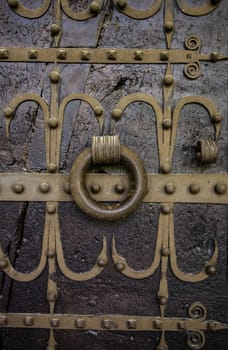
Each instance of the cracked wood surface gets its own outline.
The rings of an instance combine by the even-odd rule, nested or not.
[[[187,317],[187,308],[194,301],[201,301],[207,308],[209,318],[228,323],[227,270],[227,207],[220,205],[197,205],[175,205],[175,232],[178,263],[185,272],[198,272],[211,255],[213,238],[218,238],[219,250],[218,275],[196,285],[180,282],[169,273],[169,300],[166,316]],[[119,253],[124,256],[133,268],[142,269],[148,267],[153,258],[159,211],[159,206],[155,204],[143,204],[133,216],[114,224],[102,223],[87,217],[72,202],[59,205],[61,232],[67,263],[75,270],[84,271],[92,267],[101,247],[103,234],[108,238],[109,245],[114,234]],[[11,127],[9,143],[5,137],[2,110],[14,95],[31,91],[37,93],[49,101],[50,95],[48,74],[53,68],[52,64],[1,63],[0,78],[1,95],[0,154],[0,172],[34,171],[41,172],[45,170],[44,127],[42,113],[34,103],[27,103],[20,107]],[[174,157],[174,172],[187,173],[227,172],[228,157],[227,146],[228,138],[226,94],[227,82],[227,62],[220,62],[216,65],[209,63],[203,64],[203,75],[195,81],[189,81],[183,75],[183,65],[176,65],[173,69],[176,84],[173,100],[175,105],[180,98],[188,95],[199,94],[210,98],[219,106],[224,118],[219,145],[219,161],[203,169],[197,165],[194,156],[196,141],[202,136],[209,136],[213,133],[205,110],[198,106],[186,106],[181,115]],[[76,283],[66,279],[57,270],[58,294],[56,312],[93,314],[112,313],[144,315],[160,315],[156,297],[159,280],[159,271],[149,279],[140,281],[131,280],[117,273],[109,256],[109,263],[102,275],[91,281]],[[63,65],[59,66],[62,76],[61,99],[73,92],[85,92],[94,96],[105,108],[107,120],[104,131],[109,132],[110,112],[123,96],[137,91],[151,93],[162,104],[162,81],[166,66],[158,65],[145,66],[141,65]],[[96,18],[83,22],[75,22],[63,15],[63,33],[60,46],[125,47],[165,48],[165,39],[162,26],[163,20],[163,9],[147,21],[135,21],[121,15],[108,0],[100,15]],[[0,203],[1,219],[0,241],[3,247],[16,267],[22,272],[30,272],[37,264],[41,247],[41,238],[43,234],[45,209],[43,203]],[[158,172],[158,156],[154,114],[150,107],[141,103],[136,103],[125,110],[126,116],[118,125],[116,131],[120,133],[121,141],[139,153],[144,162],[148,172]],[[147,350],[156,348],[158,334],[145,332],[89,332],[55,331],[59,349],[70,350],[76,346],[83,350],[116,350]],[[227,23],[227,8],[224,0],[218,9],[209,15],[198,18],[186,16],[175,7],[175,33],[172,47],[182,49],[186,36],[193,33],[201,37],[205,52],[216,51],[227,52],[227,42],[225,30]],[[52,21],[52,6],[44,17],[32,21],[21,18],[10,11],[5,0],[0,0],[1,41],[4,46],[52,47],[53,43],[49,31]],[[98,128],[86,104],[75,102],[67,107],[61,152],[60,172],[69,172],[76,156],[90,143],[91,135],[98,133]],[[34,282],[26,284],[13,282],[0,271],[0,312],[49,312],[46,297],[47,270]],[[45,349],[48,336],[47,330],[1,329],[0,345],[3,350]],[[217,333],[207,332],[206,350],[225,349],[228,341],[227,330]],[[187,349],[185,332],[166,334],[169,350]],[[73,8],[81,9],[90,1],[80,1]],[[40,0],[31,1],[25,0],[24,4],[40,5]],[[141,5],[147,7],[150,1],[143,1]]]

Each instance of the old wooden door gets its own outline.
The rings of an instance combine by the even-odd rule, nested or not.
[[[227,168],[228,161],[227,104],[227,31],[228,6],[226,0],[98,0],[94,1],[80,0],[0,0],[1,43],[0,54],[0,119],[0,218],[0,303],[1,349],[30,350],[46,349],[141,350],[228,349],[227,218],[228,187]],[[130,216],[111,222],[86,215],[74,202],[71,193],[73,177],[68,178],[75,160],[86,147],[91,147],[92,135],[120,135],[121,143],[138,153],[148,174],[148,191],[142,203]],[[121,167],[117,164],[92,166],[86,180],[87,196],[103,202],[123,201],[131,184],[124,161]]]

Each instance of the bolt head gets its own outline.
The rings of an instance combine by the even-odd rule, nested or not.
[[[216,113],[212,116],[212,120],[216,123],[220,123],[221,122],[223,118],[222,114],[217,112],[218,113]]]
[[[167,299],[165,296],[159,296],[158,299],[160,305],[166,305],[168,300]]]
[[[85,320],[83,319],[76,319],[75,322],[75,327],[78,328],[82,328],[80,329],[85,328]]]
[[[111,60],[116,60],[117,56],[117,51],[115,49],[111,49],[107,51],[107,58]]]
[[[4,268],[3,269],[7,267],[8,263],[8,261],[6,259],[2,258],[0,260],[0,268]]]
[[[33,326],[34,322],[34,318],[30,316],[26,316],[24,319],[24,324],[27,326]]]
[[[96,15],[98,14],[100,10],[100,6],[98,2],[97,1],[93,1],[90,5],[89,8],[90,12],[95,15]]]
[[[125,268],[125,264],[122,262],[118,262],[116,265],[116,269],[119,271],[123,271]]]
[[[56,205],[52,204],[48,204],[47,206],[47,210],[48,214],[54,214],[56,211]]]
[[[200,191],[200,186],[197,184],[192,184],[189,186],[189,190],[191,194],[198,194]]]
[[[65,193],[70,194],[71,193],[70,184],[71,183],[68,182],[64,183],[64,184],[63,188]]]
[[[47,183],[41,183],[39,186],[39,188],[42,193],[46,193],[49,192],[50,188],[49,184]]]
[[[54,129],[58,126],[58,122],[57,118],[53,117],[52,117],[48,120],[48,124],[50,128]]]
[[[55,173],[57,170],[57,164],[55,163],[49,163],[47,167],[48,171],[51,173]]]
[[[57,298],[56,293],[52,292],[48,292],[47,296],[47,300],[50,302],[55,302]]]
[[[36,49],[33,49],[29,50],[29,51],[28,55],[30,59],[37,59],[38,57],[38,50]]]
[[[127,1],[125,0],[118,0],[117,3],[118,8],[122,10],[127,6]]]
[[[14,113],[14,110],[12,108],[8,107],[6,107],[3,111],[5,117],[7,118],[11,118]]]
[[[127,323],[128,329],[136,329],[136,320],[132,319],[130,320],[128,320]]]
[[[80,54],[81,59],[86,61],[90,60],[90,54],[89,50],[82,50],[81,52],[81,56]]]
[[[115,107],[111,113],[112,118],[117,120],[120,119],[121,115],[122,115],[122,111],[120,109],[116,108]]]
[[[97,261],[97,265],[100,267],[103,267],[107,265],[107,261],[103,259],[99,258]]]
[[[118,194],[120,194],[124,193],[125,189],[125,187],[121,184],[117,184],[116,186],[115,184],[114,190],[115,188],[115,192]]]
[[[59,82],[60,78],[60,74],[56,71],[52,71],[51,73],[50,71],[49,78],[51,82],[56,84],[57,83]]]
[[[161,251],[161,255],[165,257],[169,256],[170,252],[169,248],[167,246],[166,248],[162,248]]]
[[[171,167],[170,163],[166,162],[167,163],[163,163],[161,166],[161,172],[166,174],[170,172],[171,171]]]
[[[162,123],[163,128],[166,129],[170,129],[172,126],[172,121],[169,119],[164,119]]]
[[[173,194],[175,192],[176,188],[174,184],[172,183],[167,183],[165,186],[165,192],[168,194]]]
[[[219,183],[215,185],[215,192],[220,195],[225,194],[227,190],[227,188],[226,184]]]
[[[97,106],[96,108],[95,106],[94,112],[97,117],[101,116],[103,113],[103,108],[99,106]]]
[[[15,193],[19,194],[23,192],[25,188],[23,184],[15,183],[17,184],[13,184],[12,188]]]
[[[57,327],[55,328],[59,327],[60,323],[59,319],[51,319],[51,321],[50,322],[52,327]]]
[[[216,274],[216,266],[212,265],[208,265],[206,268],[206,271],[208,275],[212,275]]]
[[[7,324],[7,317],[5,316],[0,316],[0,326],[6,326]]]
[[[101,190],[101,186],[100,185],[96,183],[92,183],[90,187],[91,192],[94,194],[96,194],[100,192]]]
[[[160,59],[163,61],[167,61],[169,59],[169,55],[168,51],[164,51],[160,53]]]
[[[134,59],[140,61],[143,59],[143,54],[144,54],[142,50],[136,50],[134,53]]]
[[[17,8],[19,4],[18,0],[8,0],[9,6],[13,8]]]
[[[50,258],[54,258],[55,256],[55,250],[51,248],[49,248],[46,253],[47,257]]]
[[[111,321],[109,320],[103,320],[102,323],[102,327],[106,329],[111,329],[112,325]]]
[[[58,25],[54,23],[54,24],[51,25],[51,32],[52,36],[55,36],[59,34],[60,30],[60,29],[59,25]]]
[[[67,56],[67,51],[64,49],[59,49],[57,53],[57,58],[60,59],[65,60]]]
[[[164,80],[163,80],[165,85],[168,86],[169,86],[173,85],[174,81],[174,79],[173,75],[169,74],[167,74],[166,76],[165,74]]]
[[[171,21],[167,21],[164,26],[166,34],[167,33],[168,33],[172,31],[174,27],[174,23]]]
[[[169,204],[163,204],[161,207],[161,212],[166,215],[171,213],[171,208]]]

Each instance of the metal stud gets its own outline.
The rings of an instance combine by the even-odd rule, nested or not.
[[[178,321],[178,328],[181,330],[185,330],[186,328],[186,323],[184,321],[180,321],[179,323]]]
[[[208,265],[206,268],[206,272],[208,275],[212,275],[216,274],[216,266],[212,265]]]
[[[47,300],[50,302],[55,302],[57,298],[57,297],[56,293],[55,293],[51,291],[47,293]]]
[[[80,56],[82,60],[89,61],[90,59],[90,51],[85,49],[86,50],[82,50]]]
[[[60,76],[59,72],[55,71],[51,71],[49,75],[49,78],[52,83],[56,83],[55,84],[59,82],[60,78]]]
[[[97,1],[93,1],[90,5],[89,8],[90,12],[95,15],[99,13],[100,9],[100,6],[98,2]]]
[[[103,259],[99,259],[97,260],[97,264],[99,267],[103,267],[107,265],[107,261]]]
[[[19,4],[18,0],[8,0],[9,6],[13,8],[17,8]]]
[[[49,248],[46,253],[47,257],[50,258],[54,258],[55,256],[55,250],[51,248]]]
[[[213,322],[208,322],[207,326],[208,330],[212,331],[216,331],[217,329],[218,323],[215,321],[211,321]]]
[[[223,117],[221,113],[218,112],[216,113],[212,116],[212,120],[216,123],[220,123],[222,121]]]
[[[171,167],[170,163],[166,162],[167,163],[163,163],[161,166],[161,172],[166,174],[170,172],[171,171]]]
[[[54,23],[51,25],[51,32],[52,36],[57,36],[59,34],[60,30],[60,26]]]
[[[15,184],[13,184],[12,187],[13,191],[18,194],[21,194],[24,190],[25,188],[23,184],[17,183]]]
[[[166,33],[170,33],[173,29],[174,28],[174,24],[173,21],[167,21],[164,26],[165,31]]]
[[[114,189],[117,194],[121,194],[124,193],[125,189],[125,188],[122,184],[118,184],[116,185],[115,185]]]
[[[96,183],[92,183],[90,187],[91,192],[94,194],[96,194],[100,192],[101,190],[101,186],[100,185]]]
[[[14,110],[10,107],[6,107],[3,111],[5,117],[7,118],[11,118],[14,113]]]
[[[57,170],[57,164],[55,163],[49,163],[47,167],[48,171],[51,173],[55,173]]]
[[[86,324],[84,319],[76,319],[75,322],[75,327],[78,328],[82,329],[85,328],[85,324]]]
[[[38,57],[38,50],[36,49],[31,49],[30,51],[29,49],[28,56],[30,59],[37,59]]]
[[[218,183],[214,186],[216,187],[214,188],[216,193],[219,195],[225,194],[227,190],[227,188],[226,184]]]
[[[55,129],[58,125],[58,119],[54,117],[51,117],[48,121],[48,125],[51,129]]]
[[[161,250],[161,254],[164,258],[165,257],[169,256],[170,252],[169,248],[167,247],[163,247]]]
[[[0,268],[4,268],[3,269],[7,267],[8,266],[8,262],[7,259],[1,258],[0,261]]]
[[[24,317],[24,322],[25,326],[33,326],[34,324],[34,318],[31,316],[28,316]]]
[[[0,327],[8,325],[7,324],[7,317],[5,316],[0,316]]]
[[[122,111],[120,109],[116,108],[111,112],[111,114],[113,119],[118,119],[116,120],[120,119],[121,115],[122,115]]]
[[[54,204],[48,204],[47,206],[47,210],[48,214],[54,214],[56,211],[56,205]]]
[[[117,51],[115,49],[111,49],[107,51],[107,58],[110,60],[116,60],[117,56]]]
[[[97,106],[94,108],[94,112],[97,117],[101,116],[103,113],[103,108],[101,106]]]
[[[60,59],[65,60],[67,56],[67,51],[64,49],[60,49],[58,50],[56,55],[58,59]]]
[[[159,296],[158,299],[160,305],[166,305],[167,303],[167,297],[163,296]]]
[[[173,194],[176,190],[176,188],[174,184],[172,183],[167,183],[165,186],[165,192],[168,194]]]
[[[162,321],[158,320],[155,320],[153,325],[154,329],[161,329],[162,325]]]
[[[174,79],[173,75],[169,74],[167,74],[166,76],[165,74],[164,80],[163,78],[164,84],[165,86],[169,86],[173,85],[174,81]]]
[[[125,264],[122,262],[118,262],[115,266],[118,271],[123,271],[125,268]]]
[[[168,51],[164,51],[160,53],[160,60],[165,61],[167,61],[169,58],[169,52]]]
[[[161,206],[161,210],[162,214],[165,214],[166,215],[170,213],[171,212],[171,208],[169,204],[164,204]]]
[[[125,0],[118,0],[117,3],[118,8],[122,10],[127,6],[127,1]]]
[[[140,61],[143,59],[144,52],[141,50],[136,50],[134,53],[134,59]]]
[[[130,319],[127,321],[127,325],[128,329],[136,329],[136,320],[134,319]]]
[[[189,189],[190,193],[193,194],[198,194],[200,191],[200,186],[197,184],[190,184]]]
[[[162,125],[164,129],[170,129],[172,126],[172,121],[169,119],[165,119],[162,121]]]
[[[210,54],[210,58],[211,62],[217,62],[219,58],[219,54],[217,52],[213,52]]]
[[[9,57],[9,53],[7,49],[0,49],[0,59],[8,59]]]
[[[70,184],[69,182],[65,182],[63,186],[64,192],[68,194],[70,194],[71,193]]]
[[[45,183],[41,183],[39,186],[39,188],[42,193],[46,193],[49,192],[50,188],[49,184],[44,182]]]
[[[60,323],[59,319],[54,319],[54,318],[50,320],[50,322],[51,326],[56,328],[59,327]]]
[[[111,329],[112,325],[111,321],[109,320],[103,320],[102,323],[102,328],[107,329]]]

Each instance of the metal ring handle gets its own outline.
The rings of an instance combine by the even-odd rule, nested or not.
[[[127,147],[121,145],[121,158],[122,162],[130,171],[133,176],[132,183],[134,186],[134,190],[128,198],[117,205],[106,205],[96,202],[89,194],[85,184],[86,173],[88,169],[92,164],[92,152],[91,148],[86,148],[76,159],[73,165],[70,175],[71,193],[75,202],[80,208],[82,210],[89,215],[102,220],[114,221],[127,216],[136,210],[136,209],[141,203],[147,191],[147,175],[142,162],[138,155]]]

